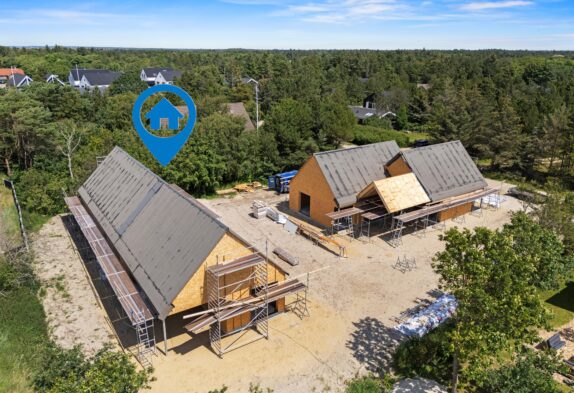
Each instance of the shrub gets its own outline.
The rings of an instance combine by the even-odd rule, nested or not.
[[[136,393],[142,389],[148,388],[149,377],[148,370],[137,371],[135,366],[126,354],[113,351],[106,347],[101,350],[91,358],[86,358],[78,347],[68,350],[53,346],[46,354],[43,360],[44,366],[42,370],[36,377],[34,381],[34,386],[39,392],[62,393],[79,393],[83,392],[102,393],[107,392]]]
[[[449,322],[445,324],[421,338],[416,337],[402,343],[398,348],[394,356],[394,365],[397,371],[401,376],[408,377],[421,377],[435,380],[444,384],[450,380],[451,373],[452,359],[449,349],[449,342],[446,333],[450,326]]]
[[[395,140],[400,147],[407,147],[409,144],[409,140],[407,135],[401,132],[375,127],[358,125],[353,128],[354,135],[353,142],[358,145],[362,145],[386,141]]]
[[[348,382],[345,392],[348,393],[382,393],[384,390],[381,381],[371,376],[356,378]]]

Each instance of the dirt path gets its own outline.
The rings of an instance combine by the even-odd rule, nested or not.
[[[76,251],[60,216],[56,216],[49,220],[34,237],[32,244],[32,248],[35,254],[35,270],[42,284],[41,295],[51,335],[56,342],[67,349],[79,344],[83,345],[85,352],[89,355],[93,354],[106,343],[115,343],[114,337],[110,331],[102,310],[99,306],[86,276],[82,261]]]

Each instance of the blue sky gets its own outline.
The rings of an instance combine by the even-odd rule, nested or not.
[[[574,0],[284,0],[154,1],[53,1],[7,0],[0,16],[0,45],[54,45],[132,47],[151,48],[184,48],[343,49],[411,49],[415,48],[444,49],[460,48],[467,49],[494,48],[521,49],[574,49]]]

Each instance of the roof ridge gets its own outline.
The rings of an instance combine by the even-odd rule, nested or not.
[[[364,145],[354,146],[346,148],[341,148],[337,149],[329,150],[313,153],[314,156],[320,155],[324,155],[332,153],[334,153],[342,151],[351,151],[356,149],[365,148],[371,146],[389,143],[393,143],[392,142],[396,143],[396,140],[391,140],[389,141],[384,141],[367,144]]]
[[[155,177],[161,184],[167,186],[181,198],[185,200],[189,204],[201,211],[208,216],[223,228],[228,229],[230,228],[222,222],[215,212],[214,212],[206,206],[202,204],[186,191],[182,188],[175,184],[178,188],[185,192],[189,197],[184,196],[169,183],[160,176],[153,171],[138,160],[133,157],[123,149],[116,145],[112,150],[108,156],[116,149],[126,155],[128,159],[133,161],[145,171],[149,173]]]

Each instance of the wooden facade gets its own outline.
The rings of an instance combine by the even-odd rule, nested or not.
[[[402,156],[403,155],[398,155],[395,159],[385,166],[385,168],[389,176],[397,176],[413,172]]]
[[[191,278],[173,302],[174,307],[170,315],[201,306],[206,304],[208,300],[208,294],[206,290],[206,271],[208,267],[220,263],[228,262],[239,257],[248,255],[254,253],[247,244],[231,233],[227,232],[212,251],[197,271]],[[225,294],[227,298],[235,300],[242,299],[250,296],[252,288],[249,282],[244,282],[235,287],[227,288]],[[226,332],[234,330],[244,325],[250,321],[250,314],[246,313],[224,322],[223,328]],[[284,271],[274,264],[268,261],[268,280],[269,284],[285,280],[286,275]],[[220,283],[222,287],[242,280],[248,277],[249,271],[245,270],[236,272],[223,276]],[[283,298],[277,301],[276,308],[279,313],[285,311],[285,302]]]
[[[315,157],[311,157],[302,167],[294,178],[290,181],[289,209],[306,214],[314,221],[326,227],[331,225],[331,220],[325,215],[336,210],[336,205],[334,196],[324,175],[319,166]],[[309,209],[308,213],[302,210],[301,200],[307,198],[305,196],[309,196]]]
[[[439,222],[458,217],[471,212],[472,211],[473,201],[465,204],[448,209],[437,213],[437,218]]]

